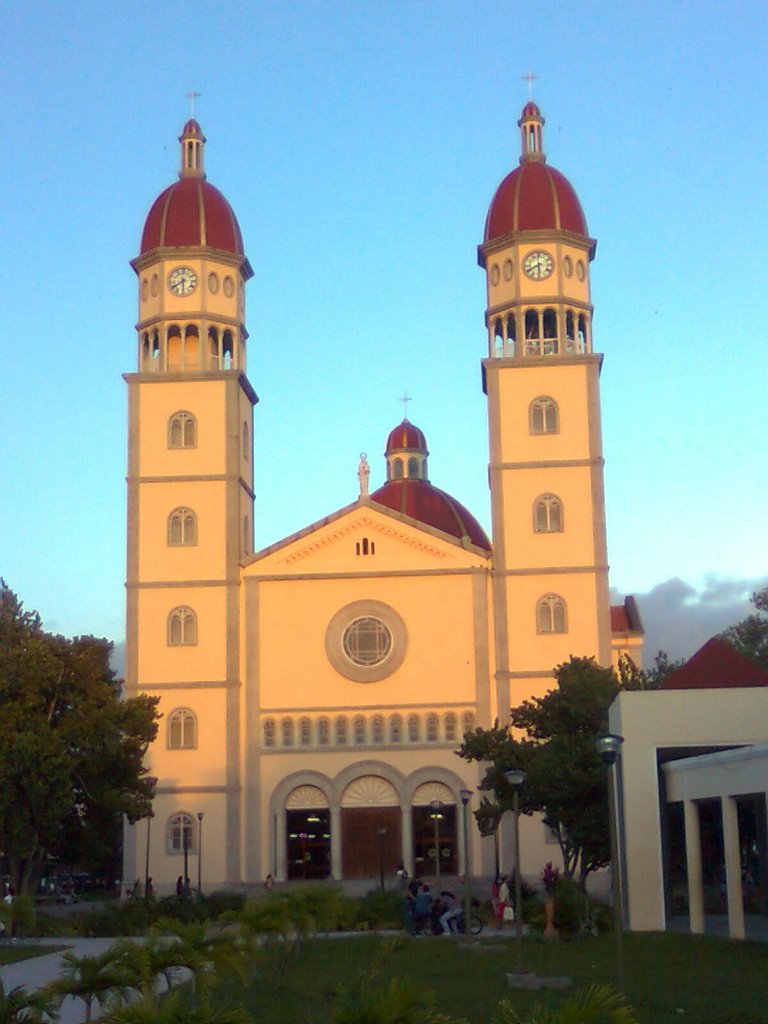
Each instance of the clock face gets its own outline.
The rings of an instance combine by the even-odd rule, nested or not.
[[[554,266],[554,262],[552,256],[547,252],[543,250],[536,250],[527,254],[523,261],[523,271],[531,280],[544,280],[552,274]]]
[[[185,296],[191,294],[195,289],[197,285],[197,276],[191,268],[180,266],[171,271],[168,278],[168,285],[172,293],[178,296]]]

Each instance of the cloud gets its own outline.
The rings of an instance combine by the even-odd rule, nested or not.
[[[767,578],[739,579],[708,576],[698,588],[676,577],[658,584],[646,593],[635,595],[646,632],[645,657],[646,664],[650,664],[658,651],[663,650],[674,660],[689,657],[711,637],[744,618],[754,610],[749,601],[753,593],[768,586]],[[618,593],[612,592],[611,599],[614,604],[622,599]]]

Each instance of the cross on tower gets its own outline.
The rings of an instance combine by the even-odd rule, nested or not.
[[[186,95],[190,102],[190,116],[194,118],[195,112],[195,99],[199,97],[201,94],[191,89]]]
[[[534,73],[530,71],[521,77],[523,80],[527,81],[528,85],[528,91],[529,101],[532,97],[532,93],[533,81],[540,77]]]
[[[400,400],[404,406],[404,418],[408,419],[407,418],[407,403],[413,400],[409,395],[408,397],[407,391],[405,391],[402,398]]]

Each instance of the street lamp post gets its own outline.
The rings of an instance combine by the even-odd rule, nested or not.
[[[439,800],[433,800],[430,805],[430,816],[434,825],[435,872],[436,887],[439,885],[440,877],[440,858],[439,835],[439,822],[443,817],[443,803]]]
[[[198,899],[202,894],[202,827],[204,812],[197,812],[198,828],[198,872],[197,885]]]
[[[616,965],[619,992],[624,990],[623,943],[623,927],[621,870],[619,856],[617,810],[616,759],[624,741],[623,737],[615,734],[607,734],[596,738],[595,748],[608,770],[609,826],[611,860],[613,927],[616,943]]]
[[[460,796],[463,807],[464,862],[464,902],[465,930],[468,935],[470,930],[471,906],[470,871],[470,857],[468,827],[468,807],[472,794],[470,790],[466,789],[461,789]]]
[[[378,827],[379,845],[379,862],[380,884],[381,891],[385,892],[384,867],[384,840],[387,833],[387,828],[383,826]]]
[[[192,826],[191,819],[185,815],[182,824],[183,865],[183,871],[184,875],[183,882],[183,896],[189,897],[188,857],[190,832]]]
[[[515,863],[515,918],[517,941],[517,959],[518,973],[522,973],[522,884],[519,827],[519,794],[526,778],[526,773],[519,769],[511,769],[504,772],[505,779],[512,788],[513,796]]]
[[[150,851],[151,821],[154,816],[153,808],[150,804],[150,809],[147,818],[147,831],[145,857],[144,895],[146,899],[149,894],[149,869]],[[147,776],[144,781],[150,786],[150,801],[153,801],[158,780],[157,777]]]

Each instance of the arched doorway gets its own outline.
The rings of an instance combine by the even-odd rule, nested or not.
[[[411,812],[412,821],[414,873],[416,877],[434,876],[436,872],[436,855],[439,856],[440,875],[455,875],[458,869],[457,842],[457,815],[454,795],[446,785],[438,782],[427,782],[418,787],[413,795]],[[433,817],[433,806],[436,801],[439,806],[435,812],[439,817]]]
[[[397,792],[390,782],[380,776],[370,775],[356,779],[347,786],[341,798],[342,860],[342,878],[374,878],[382,874],[384,878],[391,879],[402,856],[401,821],[400,801]]]
[[[324,879],[331,875],[331,834],[329,805],[325,794],[317,787],[303,784],[290,792],[285,805],[286,827],[286,871],[288,879]]]

